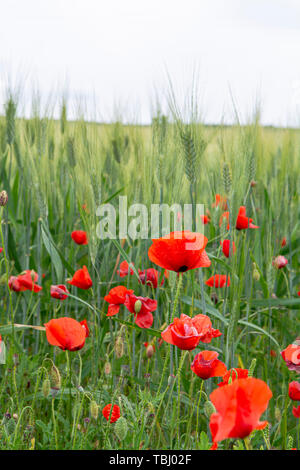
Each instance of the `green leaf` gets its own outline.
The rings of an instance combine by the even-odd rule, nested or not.
[[[262,328],[254,324],[241,319],[237,322],[240,324],[244,325],[262,333],[270,338],[279,349],[280,349],[279,343],[277,341],[274,337]]]

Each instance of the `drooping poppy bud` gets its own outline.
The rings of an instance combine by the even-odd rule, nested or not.
[[[50,382],[49,378],[46,378],[43,383],[42,388],[42,392],[44,397],[47,398],[49,396],[51,385],[50,387]]]
[[[8,202],[8,195],[6,191],[4,190],[3,189],[0,193],[0,206],[5,207]]]
[[[97,401],[92,400],[90,403],[90,411],[91,417],[95,420],[97,420],[99,412],[98,406],[96,402]]]

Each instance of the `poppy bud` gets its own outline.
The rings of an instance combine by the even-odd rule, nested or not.
[[[121,358],[124,354],[124,342],[122,337],[120,336],[119,336],[116,341],[115,346],[115,350],[116,356],[117,358]]]
[[[0,193],[0,206],[2,206],[2,207],[6,205],[8,201],[8,196],[6,191],[4,190],[3,189]]]
[[[250,183],[251,187],[255,187],[257,184],[258,183],[254,180],[253,179]]]
[[[253,271],[253,278],[255,281],[259,281],[260,277],[260,275],[259,271],[255,268]]]
[[[174,375],[170,375],[168,379],[168,385],[169,387],[172,386],[172,385],[174,381],[175,377]]]
[[[216,408],[215,407],[211,401],[206,401],[204,404],[204,411],[205,415],[209,420],[211,416],[211,415],[216,412]]]
[[[47,398],[50,392],[50,381],[48,378],[44,380],[42,387],[42,392],[44,397]]]
[[[251,362],[250,366],[248,370],[248,377],[252,377],[256,366],[256,358],[253,358]]]
[[[61,386],[61,378],[60,373],[57,367],[53,364],[53,365],[50,371],[50,378],[51,388],[55,390],[60,390]]]
[[[146,355],[149,360],[153,355],[154,353],[154,349],[152,345],[150,344],[149,344],[146,349]]]
[[[275,407],[275,418],[279,423],[281,420],[281,412],[279,408],[277,407]]]
[[[142,302],[139,300],[137,300],[134,305],[134,310],[137,315],[141,310],[142,306]]]
[[[106,375],[110,375],[111,371],[111,366],[110,362],[106,362],[104,366],[104,372]]]
[[[213,292],[211,295],[211,299],[214,304],[216,305],[218,302],[218,298],[217,294]]]
[[[128,427],[126,418],[122,417],[120,417],[117,421],[115,425],[115,432],[119,440],[121,441],[125,439],[128,431]]]
[[[90,413],[92,418],[96,420],[97,420],[99,412],[98,406],[96,402],[97,401],[92,400],[90,404]]]

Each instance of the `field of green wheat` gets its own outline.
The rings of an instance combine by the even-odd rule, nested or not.
[[[205,126],[193,113],[185,120],[174,105],[166,115],[157,110],[150,126],[126,125],[119,121],[105,125],[79,118],[70,122],[68,103],[62,100],[59,120],[35,110],[30,118],[19,118],[17,99],[12,95],[7,97],[0,119],[0,237],[0,335],[0,449],[25,450],[60,449],[91,449],[241,450],[300,449],[300,343],[297,339],[300,329],[300,130],[261,127],[258,114],[247,124]],[[203,231],[208,243],[199,252],[206,253],[205,263],[185,252],[184,245],[162,241],[159,247],[149,238],[118,237],[119,200],[126,195],[128,204],[143,204],[150,210],[151,204],[204,204]],[[105,203],[115,207],[117,215],[117,238],[99,239],[97,208]]]

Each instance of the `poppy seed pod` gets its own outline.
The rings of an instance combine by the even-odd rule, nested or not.
[[[90,404],[90,411],[91,417],[95,420],[97,420],[99,412],[98,406],[96,402],[97,401],[92,400]]]
[[[6,191],[4,190],[3,189],[0,193],[0,206],[4,207],[4,205],[5,207],[8,201],[8,195]]]
[[[142,302],[139,300],[137,300],[134,305],[134,309],[136,314],[138,314],[141,310],[142,306]]]

